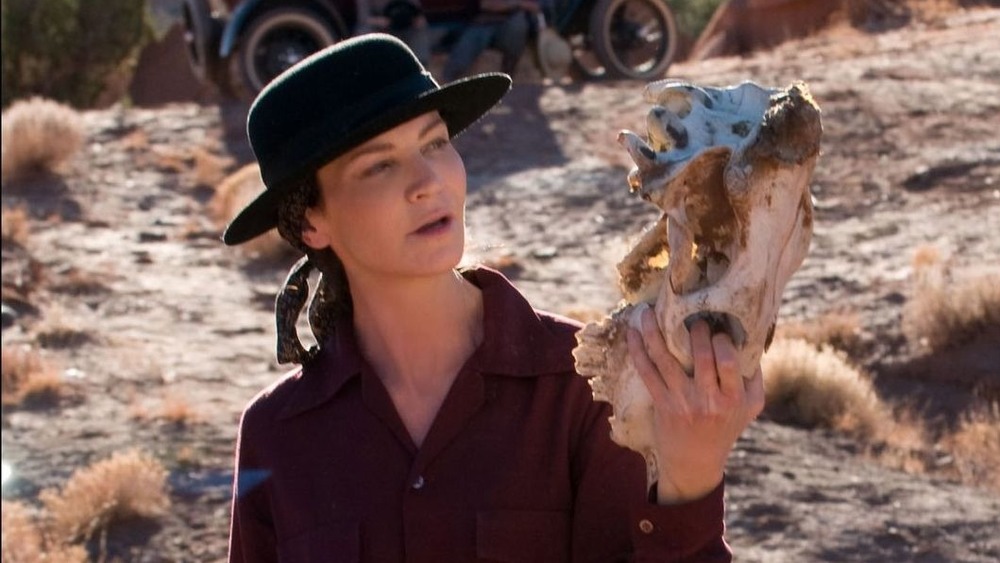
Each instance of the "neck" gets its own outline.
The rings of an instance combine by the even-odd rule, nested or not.
[[[435,394],[447,388],[461,367],[482,341],[482,302],[480,290],[453,271],[442,275],[423,278],[367,283],[351,280],[351,289],[354,306],[354,322],[361,349],[387,387],[420,394],[425,391]]]

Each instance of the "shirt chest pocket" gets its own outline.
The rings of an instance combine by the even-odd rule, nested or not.
[[[278,548],[278,562],[283,563],[310,563],[314,562],[335,563],[356,563],[360,561],[360,528],[358,524],[353,522],[333,522],[294,536],[279,543]]]
[[[508,563],[543,562],[548,563],[569,561],[571,526],[571,520],[568,513],[559,511],[506,511],[480,511],[477,516],[477,556],[479,560]]]

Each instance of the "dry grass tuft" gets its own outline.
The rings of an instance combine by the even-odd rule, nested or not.
[[[78,112],[70,107],[48,99],[34,97],[26,101],[16,101],[2,114],[2,163],[0,167],[0,175],[4,181],[26,177],[43,172],[55,172],[81,148],[84,138],[84,126],[82,118]]]
[[[902,329],[908,340],[931,352],[939,352],[965,344],[979,335],[1000,328],[1000,275],[987,275],[957,280],[948,265],[937,257],[929,257],[927,249],[920,249],[914,258],[914,292],[903,310]]]
[[[911,266],[915,272],[922,272],[941,267],[942,262],[942,258],[940,250],[936,247],[931,245],[920,245],[914,252],[911,262]]]
[[[60,490],[45,489],[38,495],[46,510],[51,537],[68,542],[90,539],[97,532],[116,522],[138,517],[149,518],[161,515],[166,511],[170,504],[166,489],[167,472],[157,460],[143,453],[133,450],[123,453],[119,452],[86,468],[77,470]]]
[[[776,340],[763,358],[762,367],[765,378],[766,414],[776,421],[811,427],[825,427],[868,438],[875,437],[891,424],[890,412],[876,394],[870,381],[847,362],[843,354],[827,346],[818,347],[803,340]]]
[[[35,340],[42,348],[59,349],[76,348],[98,340],[95,335],[81,328],[78,320],[73,318],[69,312],[56,302],[44,312],[42,320],[35,329]]]
[[[36,517],[31,509],[22,503],[2,501],[2,528],[3,532],[2,545],[2,561],[6,563],[40,563],[44,562],[65,563],[85,563],[88,559],[85,549],[81,546],[72,546],[49,541],[40,526]]]
[[[148,133],[145,130],[137,128],[125,135],[122,139],[122,145],[125,150],[129,152],[144,152],[148,150],[150,146],[150,142]]]
[[[100,274],[92,272],[88,272],[75,267],[71,266],[60,272],[59,277],[52,281],[50,289],[55,292],[64,293],[77,296],[86,295],[94,295],[107,293],[111,291],[105,280],[108,277],[106,273]]]
[[[164,420],[173,424],[182,426],[196,423],[201,420],[200,414],[186,398],[176,393],[167,393],[163,398],[160,409],[160,417]]]
[[[64,391],[63,382],[57,370],[45,362],[36,350],[26,347],[5,347],[2,350],[2,399],[3,406],[15,406],[26,402],[37,403],[50,403],[58,401]]]
[[[900,470],[912,474],[921,474],[934,467],[933,448],[930,447],[931,442],[928,438],[928,429],[923,418],[911,407],[900,407],[895,412],[892,421],[887,421],[880,429],[878,441],[869,442],[867,450],[882,465]]]
[[[74,326],[53,321],[52,322],[46,321],[45,326],[41,327],[36,334],[36,338],[39,344],[45,348],[60,349],[76,348],[89,343],[95,340],[93,335]]]
[[[859,357],[863,351],[863,343],[860,319],[856,313],[828,313],[817,319],[795,323],[783,323],[778,325],[776,331],[776,339],[797,339],[804,340],[814,345],[828,345],[847,354],[851,357]]]
[[[5,206],[2,211],[2,243],[13,243],[23,247],[27,245],[30,229],[30,220],[26,209],[22,206],[9,208]]]
[[[983,408],[966,413],[958,429],[951,435],[945,437],[942,441],[946,449],[950,450],[954,458],[954,466],[963,482],[977,486],[984,486],[1000,492],[1000,405],[995,403],[989,408]]]
[[[191,445],[182,445],[175,451],[174,460],[179,466],[189,468],[196,468],[201,466],[201,456],[197,450]]]
[[[233,164],[233,159],[229,157],[217,155],[206,149],[202,148],[194,149],[193,156],[194,160],[193,179],[195,186],[204,187],[212,187],[217,186],[225,180],[227,175],[227,171]]]
[[[882,29],[899,27],[911,21],[931,22],[939,19],[959,8],[961,4],[960,0],[847,0],[844,10],[853,25],[870,29]]]
[[[180,174],[186,171],[190,167],[191,156],[189,151],[185,149],[162,145],[160,146],[155,146],[149,151],[152,166],[157,170],[164,173],[173,174]]]
[[[265,189],[256,162],[245,166],[225,178],[217,187],[214,195],[209,204],[212,217],[218,227],[223,230],[231,219]],[[268,232],[239,246],[240,251],[249,257],[271,261],[283,260],[297,256],[297,251],[280,237],[275,228]]]
[[[185,426],[201,422],[202,418],[197,409],[182,395],[176,392],[165,392],[158,406],[154,408],[147,403],[138,401],[132,403],[129,408],[129,413],[131,417],[142,421],[161,420],[177,426]]]

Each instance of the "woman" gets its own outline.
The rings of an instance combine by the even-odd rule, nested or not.
[[[236,245],[276,227],[284,238],[307,254],[290,275],[278,299],[279,361],[303,364],[257,396],[245,410],[240,428],[229,560],[242,561],[726,561],[731,557],[723,538],[722,475],[725,460],[741,430],[761,411],[763,393],[759,375],[745,385],[735,369],[732,341],[700,324],[691,329],[696,373],[689,379],[668,352],[654,319],[646,317],[642,333],[629,335],[630,352],[656,402],[661,479],[648,491],[642,457],[609,441],[609,405],[594,402],[585,380],[574,373],[571,352],[579,324],[532,308],[501,274],[482,267],[456,271],[464,246],[465,169],[450,140],[495,105],[511,86],[507,75],[487,74],[439,87],[402,42],[377,33],[344,41],[305,60],[264,89],[250,110],[247,129],[267,189],[233,220],[223,239]],[[323,273],[310,309],[310,323],[320,345],[307,351],[298,343],[294,323],[309,293],[307,277],[313,265]]]

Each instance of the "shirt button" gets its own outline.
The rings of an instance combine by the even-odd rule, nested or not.
[[[642,532],[646,534],[652,533],[654,526],[652,522],[648,519],[644,519],[639,522],[639,527]]]
[[[411,486],[413,490],[419,490],[423,488],[425,484],[425,480],[422,476],[418,476],[413,482]]]

